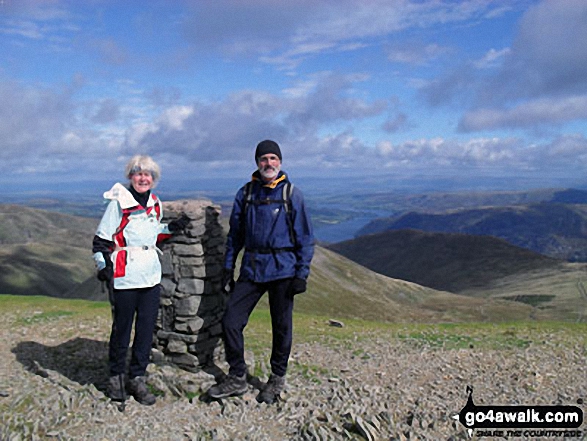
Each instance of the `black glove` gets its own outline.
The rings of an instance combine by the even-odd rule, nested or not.
[[[185,229],[188,225],[190,221],[190,219],[184,212],[179,218],[170,222],[169,221],[168,227],[170,231],[170,232],[174,233]]]
[[[234,276],[234,270],[225,268],[223,271],[222,280],[222,288],[225,292],[230,293],[234,290],[235,285]]]
[[[307,284],[306,280],[299,278],[294,278],[291,282],[289,289],[289,293],[292,297],[297,294],[299,294],[305,292],[307,288]]]
[[[98,280],[103,281],[110,283],[113,278],[114,271],[113,268],[113,264],[108,253],[103,253],[105,260],[106,265],[103,269],[99,270],[97,276]]]

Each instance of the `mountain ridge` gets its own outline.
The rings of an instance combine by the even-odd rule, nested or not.
[[[501,207],[482,207],[466,209],[448,210],[441,213],[428,213],[412,211],[395,217],[381,218],[374,220],[358,231],[354,237],[386,231],[410,229],[441,233],[460,233],[481,236],[492,236],[503,239],[510,243],[545,255],[570,261],[587,261],[587,204],[542,202],[537,204],[505,206]]]

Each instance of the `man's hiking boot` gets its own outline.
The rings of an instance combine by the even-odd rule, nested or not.
[[[125,401],[128,397],[126,391],[126,384],[127,380],[126,375],[122,374],[118,375],[110,376],[108,384],[106,394],[112,401]]]
[[[280,399],[280,395],[284,388],[285,384],[285,376],[279,376],[272,373],[267,383],[261,392],[257,395],[256,400],[260,403],[272,404]]]
[[[145,380],[145,378],[141,376],[142,377],[136,377],[130,380],[128,385],[130,395],[134,397],[136,401],[143,405],[152,405],[156,402],[156,398],[148,389]]]
[[[244,394],[247,390],[248,386],[247,381],[247,375],[238,376],[229,374],[230,375],[225,376],[223,380],[210,388],[207,393],[210,397],[217,399],[234,396],[238,396]]]

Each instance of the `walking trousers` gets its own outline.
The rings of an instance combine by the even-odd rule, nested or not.
[[[294,302],[293,297],[289,293],[291,279],[283,279],[266,283],[255,283],[247,281],[237,281],[234,290],[230,295],[222,321],[223,325],[226,360],[230,366],[228,374],[240,376],[246,373],[247,369],[244,357],[244,339],[243,332],[253,310],[265,292],[268,292],[272,329],[272,349],[270,361],[272,372],[277,375],[282,376],[286,374],[289,357],[291,352],[293,332],[293,310]]]
[[[129,368],[129,377],[133,378],[144,375],[149,362],[154,330],[159,308],[160,284],[152,287],[120,290],[114,290],[113,321],[109,344],[109,368],[111,376],[123,374],[126,370],[126,358],[132,330],[133,321],[135,321],[135,333],[132,348],[132,353]]]

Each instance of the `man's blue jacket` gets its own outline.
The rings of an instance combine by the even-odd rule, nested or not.
[[[244,248],[244,252],[241,264],[239,280],[243,280],[262,283],[288,278],[308,279],[310,265],[314,252],[314,241],[312,225],[304,203],[302,192],[296,187],[292,188],[289,213],[283,203],[283,187],[288,181],[286,174],[281,172],[272,183],[265,185],[258,171],[253,174],[251,185],[250,198],[246,197],[245,185],[237,192],[230,218],[230,227],[227,239],[225,259],[225,268],[234,269],[238,253]]]

